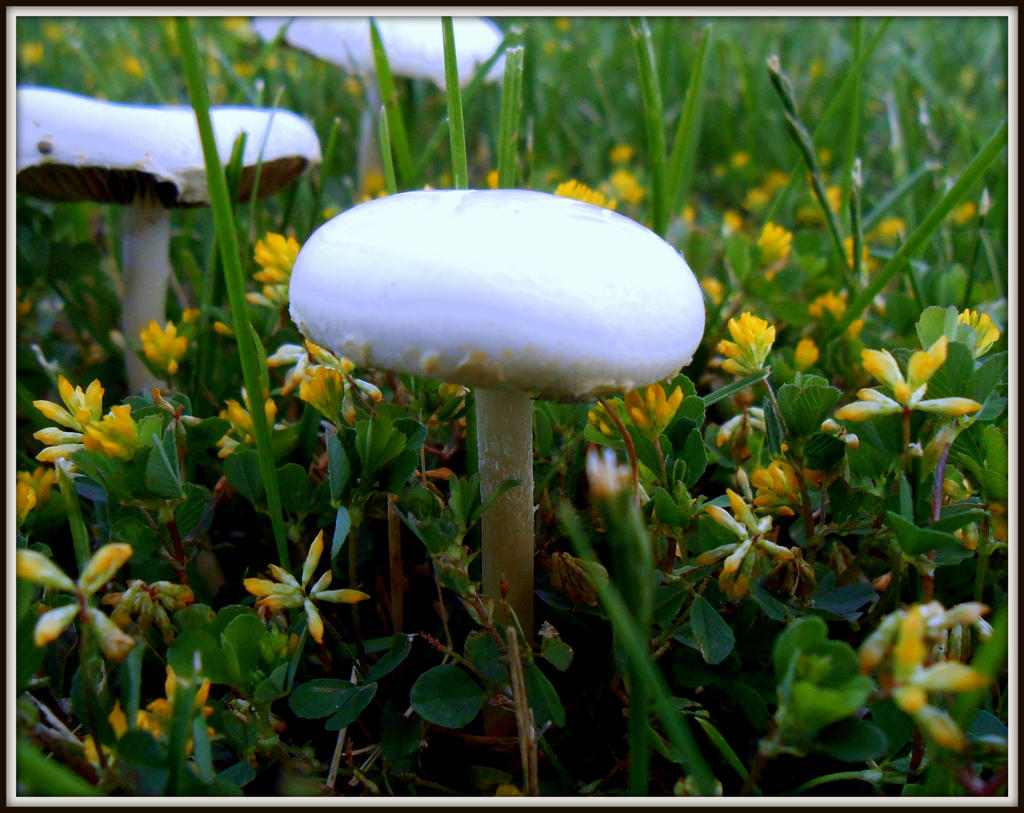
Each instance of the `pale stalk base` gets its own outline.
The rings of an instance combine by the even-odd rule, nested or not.
[[[502,595],[501,584],[507,584],[507,601],[517,616],[529,645],[533,637],[534,552],[532,402],[529,396],[518,391],[477,388],[475,392],[477,416],[478,451],[482,498],[486,498],[500,483],[508,479],[516,479],[520,484],[507,492],[485,512],[482,518],[482,574],[484,595],[498,600]],[[496,620],[501,627],[511,622],[504,613],[498,613]]]
[[[132,349],[140,346],[139,332],[152,319],[165,327],[167,287],[171,271],[169,258],[170,212],[159,204],[137,203],[124,207],[122,230],[122,310],[121,329],[125,342],[126,373],[129,391],[136,392],[161,386],[164,382],[154,376],[136,356]]]

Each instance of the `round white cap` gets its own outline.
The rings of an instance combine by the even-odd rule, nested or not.
[[[294,265],[290,286],[291,316],[305,336],[358,364],[474,386],[514,388],[552,398],[576,398],[625,391],[670,377],[689,362],[701,339],[705,320],[703,294],[691,269],[673,247],[643,226],[615,212],[567,198],[526,190],[452,190],[407,192],[367,202],[342,213],[318,229],[304,245]]]
[[[375,69],[368,18],[340,17],[260,17],[253,20],[252,27],[263,40],[273,41],[283,26],[288,25],[284,41],[321,59],[358,74],[372,74]],[[391,72],[397,76],[428,79],[442,89],[446,88],[442,28],[440,17],[404,17],[375,17]],[[469,84],[478,65],[490,59],[503,40],[503,32],[493,23],[483,18],[453,17],[453,28],[460,85]],[[500,81],[504,73],[504,56],[495,62],[486,77],[488,81]]]
[[[156,107],[113,103],[46,88],[18,88],[17,93],[17,167],[19,191],[60,200],[111,200],[127,204],[140,191],[151,190],[166,206],[204,205],[209,202],[204,160],[194,111],[188,107]],[[243,131],[247,136],[242,162],[250,171],[242,180],[241,198],[247,197],[253,181],[253,168],[261,161],[259,195],[271,194],[299,175],[308,165],[321,162],[320,144],[311,125],[290,111],[234,107],[211,107],[210,116],[221,162],[228,163],[235,138]]]

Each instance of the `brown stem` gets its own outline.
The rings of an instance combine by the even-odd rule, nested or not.
[[[167,522],[166,526],[172,542],[174,558],[176,562],[175,568],[180,583],[184,585],[188,586],[188,579],[186,570],[187,562],[183,547],[182,541],[177,527],[176,520],[172,518]]]
[[[631,467],[633,482],[635,502],[639,505],[640,499],[638,461],[635,448],[632,439],[618,414],[603,398],[599,398],[598,401],[615,424],[623,439]]]

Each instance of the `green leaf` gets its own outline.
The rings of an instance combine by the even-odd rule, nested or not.
[[[860,616],[859,608],[866,604],[878,595],[871,584],[856,582],[822,593],[816,593],[813,598],[813,605],[814,609],[831,613],[853,621]]]
[[[335,561],[345,544],[351,529],[351,518],[347,509],[343,506],[339,506],[336,513],[335,525],[333,531],[330,556],[332,564]]]
[[[690,612],[690,622],[694,638],[704,661],[710,664],[717,664],[723,661],[732,651],[735,645],[735,638],[732,630],[710,603],[700,595],[696,595]]]
[[[916,326],[916,331],[923,348],[928,348],[944,334],[952,341],[955,337],[957,322],[957,309],[951,306],[946,308],[935,306],[928,306],[921,314]]]
[[[473,720],[481,709],[487,695],[476,682],[460,668],[450,663],[427,669],[413,684],[410,694],[410,701],[414,710],[429,722],[448,728],[461,728]]]
[[[381,711],[380,720],[381,741],[383,748],[383,755],[386,760],[393,761],[400,759],[414,753],[419,749],[423,731],[422,721],[412,716],[407,717],[390,705],[386,705]]]
[[[257,705],[265,705],[288,694],[285,689],[288,668],[289,664],[285,662],[276,667],[269,676],[256,685],[252,694],[252,702]]]
[[[538,456],[542,458],[549,458],[553,446],[554,436],[550,416],[545,402],[535,401],[533,410],[534,444]]]
[[[816,616],[806,616],[797,619],[790,623],[781,634],[777,637],[773,646],[772,657],[776,679],[781,682],[789,670],[794,658],[798,656],[800,652],[811,648],[827,638],[827,627],[824,621]]]
[[[686,470],[684,485],[688,488],[692,487],[699,480],[708,464],[708,454],[699,431],[693,431],[688,436],[680,454],[681,459],[685,462]]]
[[[556,690],[534,661],[528,661],[525,665],[524,670],[527,698],[538,727],[542,728],[550,721],[554,726],[562,727],[565,723],[565,712]]]
[[[543,637],[541,643],[541,656],[550,663],[560,672],[565,672],[571,664],[573,657],[573,651],[571,647],[563,641],[557,638]]]
[[[317,719],[327,717],[335,713],[357,689],[356,685],[348,681],[337,679],[313,679],[294,688],[289,698],[289,707],[299,717],[305,719]]]
[[[808,376],[799,384],[792,383],[783,385],[778,391],[777,398],[782,418],[792,437],[797,438],[819,431],[820,426],[843,393],[817,376]]]
[[[373,475],[385,466],[405,448],[407,440],[405,435],[395,429],[392,420],[385,415],[379,414],[369,419],[357,421],[355,427],[356,442],[355,447],[362,466],[360,481],[364,488],[369,487]]]
[[[174,514],[178,532],[183,538],[194,532],[207,513],[208,508],[212,511],[213,497],[210,491],[204,486],[191,483],[186,483],[184,487],[185,501],[176,506]]]
[[[762,405],[764,414],[766,442],[770,453],[774,456],[781,456],[781,447],[784,435],[783,428],[774,406],[770,398],[766,396],[763,401]]]
[[[509,669],[501,660],[501,654],[492,638],[484,630],[475,630],[467,635],[464,647],[465,656],[483,675],[498,683],[506,681],[509,676]]]
[[[366,676],[365,682],[369,683],[377,681],[394,670],[404,661],[411,651],[411,636],[400,634],[394,636],[389,650],[371,667]]]
[[[252,674],[259,666],[260,639],[266,634],[266,628],[260,618],[253,613],[246,613],[235,618],[225,627],[220,637],[227,664],[228,670],[232,677],[231,684],[244,691],[248,689]]]
[[[226,659],[220,643],[211,633],[200,630],[191,630],[180,633],[167,650],[167,662],[174,670],[176,674],[184,678],[197,675],[210,679],[211,683],[220,684],[228,684],[232,682]],[[196,655],[199,659],[199,672],[195,672]]]
[[[154,440],[153,446],[147,458],[145,477],[146,488],[155,495],[170,499],[177,499],[184,496],[180,479],[173,423],[169,424],[162,437]]]
[[[888,744],[888,739],[884,731],[872,722],[865,720],[851,718],[829,725],[814,736],[814,750],[822,752],[833,758],[848,762],[863,762],[876,759],[885,754]]]
[[[818,431],[810,437],[804,448],[804,463],[806,468],[818,471],[826,471],[838,463],[845,454],[846,448],[844,443],[836,437]]]
[[[750,272],[752,266],[750,241],[744,236],[739,234],[735,234],[726,239],[725,246],[725,261],[728,267],[732,269],[738,281],[742,283]]]
[[[892,530],[904,554],[908,556],[914,556],[926,554],[933,550],[938,550],[949,547],[962,546],[960,540],[953,534],[948,532],[935,530],[918,528],[915,524],[893,512],[889,511],[886,515],[886,523]]]
[[[962,343],[950,341],[948,345],[946,361],[940,366],[929,380],[926,395],[927,400],[950,397],[964,397],[970,390],[970,381],[974,372],[974,359],[972,350]]]
[[[328,459],[328,476],[332,505],[340,501],[351,472],[350,464],[343,445],[337,434],[329,434],[326,443]]]
[[[874,683],[870,678],[863,676],[855,676],[837,688],[825,687],[806,680],[796,681],[792,688],[789,704],[798,724],[808,736],[828,725],[855,714],[864,704],[874,688]]]
[[[378,684],[370,683],[357,687],[355,691],[346,696],[338,708],[325,724],[325,728],[330,731],[338,731],[355,722],[364,709],[369,705],[376,693]]]
[[[224,475],[233,488],[257,507],[262,504],[264,497],[264,491],[260,469],[258,453],[252,449],[237,451],[225,458],[223,466]]]
[[[311,507],[313,493],[306,470],[297,463],[288,463],[277,469],[277,474],[281,498],[282,508],[290,513],[301,516],[307,514]]]

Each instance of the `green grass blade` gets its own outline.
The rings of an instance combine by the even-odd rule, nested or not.
[[[453,20],[449,17],[442,17],[442,27],[447,101],[453,184],[456,189],[468,189],[468,168],[466,151],[465,128],[456,57]]]
[[[850,95],[850,101],[844,112],[843,121],[846,127],[846,148],[842,165],[845,169],[841,181],[840,210],[849,203],[853,179],[854,164],[857,154],[860,129],[862,72],[858,71],[852,74],[853,85]],[[855,62],[859,60],[859,55],[862,48],[862,35],[863,27],[861,18],[854,18],[852,22],[853,28],[852,42]],[[853,272],[858,279],[859,259]]]
[[[631,18],[630,25],[640,77],[652,179],[652,231],[664,237],[668,221],[668,201],[666,197],[666,149],[662,98],[657,76],[651,35],[646,20],[642,18]]]
[[[94,786],[56,760],[49,758],[27,740],[19,737],[16,748],[17,781],[26,787],[23,792],[34,795],[69,796],[97,796],[102,795]]]
[[[209,114],[209,98],[200,57],[189,18],[176,18],[176,23],[189,94],[196,117],[205,160],[208,187],[229,301],[253,426],[261,476],[265,489],[274,538],[281,566],[290,571],[290,565],[278,483],[272,457],[270,432],[265,415],[257,351],[250,341],[251,326],[246,299],[245,283],[240,260],[240,251],[223,168],[221,164]]]
[[[706,61],[713,26],[709,25],[704,30],[688,83],[683,110],[680,117],[668,163],[667,182],[671,213],[677,211],[685,200],[688,192],[699,135],[703,102],[704,81]]]
[[[324,151],[318,179],[313,186],[313,197],[311,207],[309,226],[306,230],[306,234],[310,234],[314,229],[322,216],[321,211],[322,196],[326,178],[329,174],[330,168],[337,150],[341,125],[340,117],[334,116]]]
[[[516,183],[518,137],[522,95],[523,57],[524,51],[522,46],[515,46],[506,52],[505,72],[503,81],[500,118],[497,153],[498,159],[498,188],[513,188]]]
[[[389,195],[397,194],[397,186],[391,144],[390,130],[384,107],[382,106],[378,117],[379,127],[380,150],[382,162],[382,167],[385,180],[385,187]]]
[[[1005,122],[978,153],[961,176],[924,218],[886,265],[876,273],[869,284],[856,297],[825,337],[826,342],[842,334],[853,320],[860,317],[875,297],[908,263],[923,247],[945,218],[979,180],[993,160],[999,155],[1007,144],[1009,126]]]
[[[891,18],[886,18],[867,45],[855,59],[845,77],[823,113],[818,123],[812,132],[812,139],[816,139],[822,134],[823,128],[845,104],[847,99],[870,57],[874,54],[891,22]],[[766,222],[776,219],[777,212],[782,208],[789,197],[802,180],[799,170],[801,161],[797,160],[789,174],[789,181],[780,193],[776,195],[764,218]]]
[[[878,224],[891,208],[918,183],[930,173],[939,170],[942,166],[935,162],[927,162],[902,178],[898,185],[885,194],[862,219],[862,230],[869,233],[873,227]]]
[[[786,74],[782,72],[778,57],[774,55],[769,58],[767,63],[772,84],[785,108],[785,118],[790,135],[796,144],[810,173],[813,191],[823,213],[837,255],[848,278],[846,283],[852,288],[854,283],[849,277],[849,268],[846,262],[842,233],[836,214],[832,209],[829,203],[812,136],[798,115],[791,82]]]
[[[370,28],[373,54],[380,96],[386,109],[392,144],[397,160],[399,172],[404,187],[411,188],[418,186],[416,169],[410,151],[407,134],[392,73],[376,21],[371,17]]]

